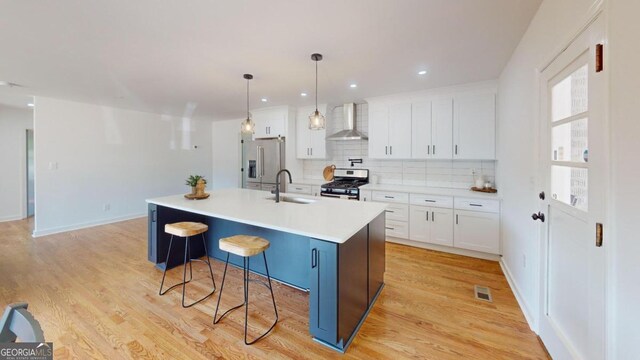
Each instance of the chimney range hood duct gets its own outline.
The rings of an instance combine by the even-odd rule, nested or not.
[[[343,114],[344,130],[338,132],[332,135],[327,137],[326,140],[338,141],[347,140],[368,140],[368,137],[364,134],[355,129],[356,119],[355,115],[356,107],[354,103],[343,104]]]

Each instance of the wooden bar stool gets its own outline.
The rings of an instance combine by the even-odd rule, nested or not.
[[[167,254],[159,295],[163,295],[173,288],[182,285],[182,306],[185,308],[190,307],[202,301],[212,295],[216,291],[216,286],[204,236],[204,233],[208,230],[208,226],[202,223],[190,222],[179,222],[165,225],[165,232],[171,235],[169,247]],[[188,305],[185,305],[185,292],[186,284],[192,280],[192,260],[204,262],[208,265],[213,285],[213,289],[210,293],[198,300]],[[174,285],[170,287],[163,292],[163,288],[174,236],[185,238],[184,268],[183,271],[183,282]],[[190,237],[201,234],[206,257],[206,260],[198,259],[191,259],[190,248]],[[189,264],[190,279],[186,281],[186,275],[187,261]]]
[[[216,324],[225,316],[232,311],[243,306],[245,307],[244,341],[246,345],[251,345],[266,336],[275,326],[278,320],[278,315],[270,277],[267,262],[265,251],[270,245],[269,241],[259,237],[244,235],[237,235],[231,237],[220,239],[219,244],[220,249],[227,252],[227,256],[225,266],[221,288],[214,315],[214,319],[213,323]],[[272,326],[262,335],[250,342],[247,339],[249,295],[249,281],[257,282],[268,288],[271,294],[275,315],[275,320]],[[244,302],[228,310],[217,319],[217,315],[224,286],[230,253],[243,257]],[[266,283],[261,280],[249,278],[249,260],[251,256],[258,255],[262,253],[264,261],[268,283]]]

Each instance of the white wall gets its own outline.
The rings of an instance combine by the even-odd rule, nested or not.
[[[0,106],[0,167],[1,171],[0,182],[0,221],[6,221],[20,219],[26,217],[26,129],[33,129],[33,112],[29,110],[10,107]]]
[[[124,219],[146,214],[146,198],[186,192],[190,190],[184,184],[184,179],[190,174],[208,175],[212,173],[211,142],[211,126],[209,121],[199,121],[81,103],[37,97],[35,103],[34,117],[35,121],[36,207],[35,236]],[[104,210],[107,203],[111,209]]]
[[[211,188],[216,189],[237,187],[241,187],[241,175],[240,171],[241,163],[240,125],[243,119],[234,119],[236,120],[212,121],[212,147],[213,159],[212,176],[209,182]]]
[[[604,64],[609,67],[611,88],[610,100],[612,159],[612,210],[609,236],[604,239],[612,245],[610,263],[613,268],[613,296],[611,305],[613,312],[613,332],[610,340],[615,341],[617,354],[613,354],[612,359],[637,359],[639,355],[640,333],[640,253],[640,217],[638,210],[640,195],[637,184],[640,177],[640,162],[638,158],[638,139],[640,139],[640,121],[638,99],[640,92],[640,25],[638,17],[640,13],[640,2],[627,0],[610,0],[609,5],[609,32],[610,46],[608,46],[610,64]]]
[[[544,0],[530,26],[500,77],[499,82],[498,115],[499,120],[498,143],[498,162],[497,173],[500,179],[504,179],[500,188],[503,200],[502,217],[503,263],[514,282],[516,294],[521,302],[525,314],[536,328],[535,317],[538,313],[538,285],[539,243],[538,224],[531,220],[531,214],[538,210],[538,192],[542,190],[538,177],[538,100],[539,88],[538,69],[551,59],[587,21],[590,8],[594,4],[595,0]]]

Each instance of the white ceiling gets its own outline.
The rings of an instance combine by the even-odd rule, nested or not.
[[[333,103],[360,100],[367,97],[494,79],[498,77],[542,0],[226,0],[190,0],[186,1],[126,0],[98,1],[76,0],[41,1],[37,0],[0,0],[0,80],[22,84],[21,88],[0,87],[0,95],[40,95],[180,116],[194,107],[193,116],[205,116],[219,119],[241,117],[245,107],[245,81],[241,74],[249,72],[256,76],[252,82],[252,107],[287,104],[306,105],[313,103],[314,65],[309,54],[320,51],[326,58],[319,64],[319,101]],[[426,76],[416,75],[421,68],[429,71]],[[348,86],[353,82],[359,84],[355,90]],[[302,91],[309,93],[307,99],[300,96]],[[261,97],[269,98],[267,104],[260,101]]]

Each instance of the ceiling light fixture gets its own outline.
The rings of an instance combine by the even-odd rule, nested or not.
[[[32,103],[28,103],[27,106],[30,107],[34,107],[34,104]]]
[[[304,92],[303,91],[300,95],[303,97],[306,97],[308,94]]]
[[[350,84],[350,88],[357,88],[357,84],[353,83],[354,84]]]
[[[315,92],[315,100],[316,108],[314,112],[309,116],[309,129],[314,130],[320,130],[325,129],[326,123],[325,117],[319,112],[318,107],[318,62],[322,60],[323,56],[319,53],[315,53],[311,55],[311,59],[315,62],[316,66]]]
[[[251,115],[249,111],[249,81],[254,78],[252,74],[245,74],[244,73],[243,78],[247,80],[247,116],[245,120],[241,123],[241,132],[244,134],[253,134],[255,131],[255,124],[251,118]]]
[[[268,101],[267,98],[262,98],[261,101],[263,102],[267,102]]]
[[[418,72],[418,75],[424,75],[428,72],[426,70],[422,70]]]

